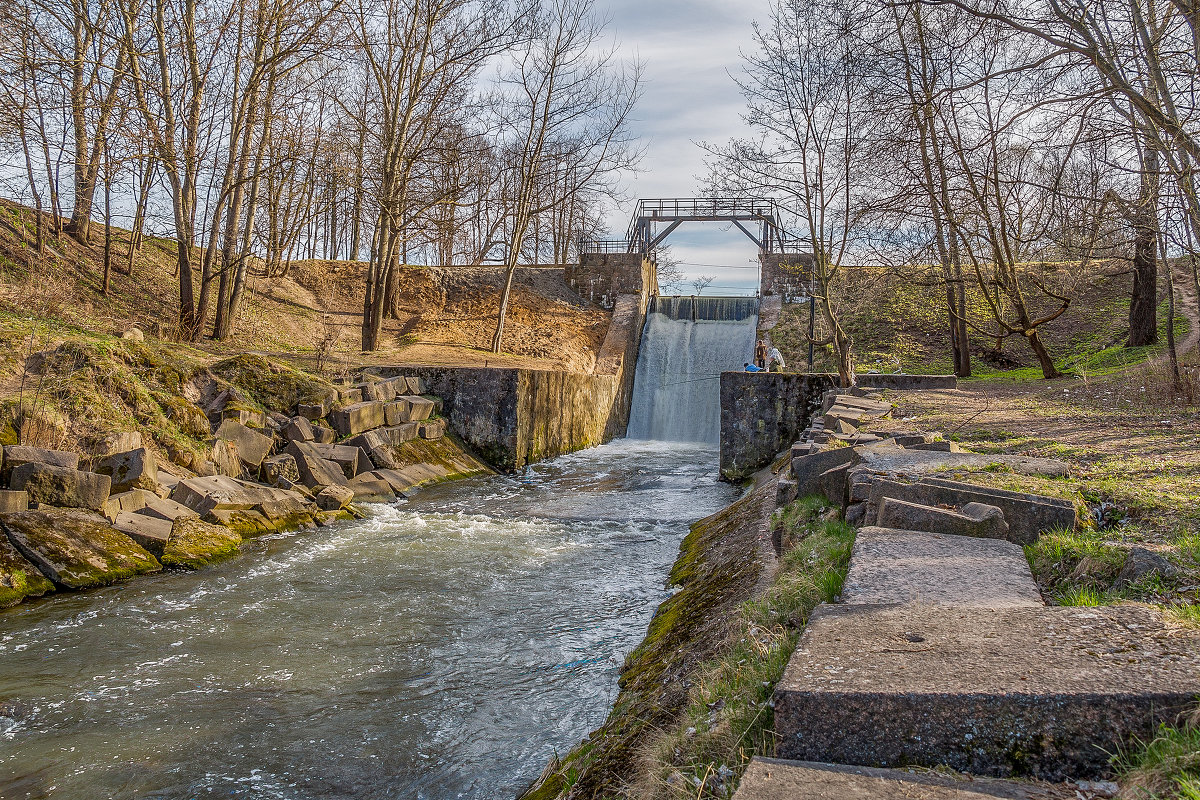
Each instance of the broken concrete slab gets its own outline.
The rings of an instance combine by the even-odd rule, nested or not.
[[[110,494],[111,480],[109,476],[41,463],[25,463],[13,470],[10,485],[11,489],[27,492],[30,502],[68,508],[79,508],[100,511]]]
[[[261,475],[264,483],[275,486],[282,480],[292,484],[300,483],[301,479],[296,459],[291,453],[284,453],[269,458],[264,461],[261,468]]]
[[[157,558],[161,558],[170,537],[172,529],[172,522],[162,519],[129,512],[120,512],[113,523],[116,529],[130,538]]]
[[[1075,784],[1049,784],[936,773],[795,761],[755,757],[740,781],[734,800],[891,800],[1080,800],[1084,795],[1078,794]]]
[[[10,445],[3,448],[2,470],[0,476],[5,483],[11,483],[12,473],[16,468],[25,464],[34,463],[45,464],[75,470],[79,469],[80,459],[77,453],[66,451],[44,449],[30,446]]]
[[[137,575],[161,570],[161,565],[150,553],[113,527],[101,516],[83,511],[63,509],[39,509],[0,516],[0,524],[15,547],[59,588],[80,590],[113,583]]]
[[[386,404],[378,401],[368,401],[350,405],[342,409],[331,412],[330,419],[334,429],[343,437],[353,436],[386,425]]]
[[[1168,625],[1158,609],[1136,606],[979,609],[939,605],[823,605],[815,611],[775,692],[775,719],[779,756],[791,759],[881,766],[942,764],[961,771],[997,777],[1026,776],[1052,780],[1101,777],[1110,771],[1110,755],[1128,746],[1133,736],[1148,742],[1160,725],[1191,707],[1200,691],[1200,632]]]
[[[133,451],[144,447],[142,433],[133,431],[125,431],[106,434],[92,439],[88,450],[93,456],[102,457]]]
[[[956,443],[949,441],[932,441],[934,442],[921,443],[910,445],[904,445],[911,449],[937,452],[956,453],[965,453],[970,452]]]
[[[158,482],[158,465],[154,454],[146,448],[139,448],[134,450],[117,453],[97,459],[93,466],[93,472],[111,476],[111,492],[121,493],[136,489],[142,489],[157,494],[160,488]]]
[[[416,483],[412,478],[399,470],[383,468],[368,473],[364,473],[364,477],[369,477],[386,482],[394,494],[400,496],[404,496],[404,493],[413,488]]]
[[[227,477],[239,477],[243,471],[243,461],[239,455],[236,442],[224,439],[219,438],[212,440],[211,449],[212,463],[215,469],[215,473]]]
[[[1009,529],[1008,539],[1019,544],[1034,543],[1042,531],[1057,529],[1071,529],[1075,527],[1076,513],[1074,505],[1068,501],[1044,496],[988,488],[966,483],[925,476],[920,482],[910,483],[864,474],[851,480],[863,479],[862,488],[853,490],[854,499],[867,499],[866,518],[874,521],[883,497],[934,506],[941,505],[956,507],[962,504],[974,502],[995,506],[1001,509]]]
[[[221,476],[183,480],[172,494],[172,499],[194,510],[203,518],[232,528],[240,534],[284,529],[310,524],[312,509],[307,499],[295,492],[250,483]]]
[[[1002,510],[996,506],[974,502],[968,503],[956,510],[906,501],[894,498],[885,497],[880,500],[875,524],[883,528],[914,530],[971,537],[1008,539],[1009,529]]]
[[[314,425],[312,428],[315,442],[322,444],[330,444],[335,442],[337,438],[336,432],[332,429],[324,425]]]
[[[273,438],[258,432],[240,423],[230,420],[224,420],[214,435],[219,439],[235,443],[238,456],[242,462],[252,467],[258,467],[270,453],[274,444]]]
[[[0,529],[0,609],[13,606],[28,598],[38,597],[55,590],[54,584],[42,574],[36,565],[23,555]]]
[[[986,608],[1036,607],[1044,604],[1021,546],[1005,541],[872,526],[863,528],[857,534],[849,570],[844,584],[840,602],[850,604],[916,603]]]

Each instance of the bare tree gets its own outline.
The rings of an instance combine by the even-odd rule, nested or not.
[[[513,279],[532,226],[539,216],[566,207],[588,196],[608,196],[613,190],[613,178],[634,165],[640,156],[629,131],[630,116],[640,93],[640,67],[619,62],[611,49],[599,50],[606,26],[596,14],[592,0],[548,0],[531,15],[532,34],[516,52],[512,67],[502,79],[502,90],[497,101],[497,125],[501,133],[500,156],[503,160],[505,274],[491,350],[500,353]]]

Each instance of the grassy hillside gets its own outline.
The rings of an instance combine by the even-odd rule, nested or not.
[[[854,287],[846,293],[852,300],[844,304],[843,323],[853,337],[858,371],[873,371],[947,374],[953,371],[944,289],[916,275],[864,271],[854,277]],[[1165,348],[1166,303],[1164,294],[1160,307],[1160,346],[1127,349],[1130,276],[1107,277],[1099,271],[1084,280],[1067,312],[1041,329],[1042,337],[1060,370],[1079,375],[1102,375],[1143,361]],[[985,300],[975,285],[969,284],[967,294],[973,377],[1023,381],[1042,377],[1035,356],[1021,335],[998,341],[983,334],[996,328]],[[779,324],[770,334],[790,365],[802,369],[807,360],[806,332],[809,319],[808,304],[786,305]],[[835,370],[831,348],[816,348],[816,369]],[[1188,327],[1181,308],[1176,308],[1176,336],[1182,339]]]

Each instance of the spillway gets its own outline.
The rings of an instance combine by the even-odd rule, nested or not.
[[[629,438],[718,444],[720,436],[720,374],[724,371],[742,369],[744,364],[752,360],[758,319],[758,299],[751,297],[652,297],[643,334],[636,368],[633,399],[628,434]]]

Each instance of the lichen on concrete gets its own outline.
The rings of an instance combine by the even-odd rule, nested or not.
[[[177,520],[162,556],[162,565],[170,569],[196,570],[234,557],[239,551],[243,539],[238,533],[224,526],[210,524],[194,518]]]

